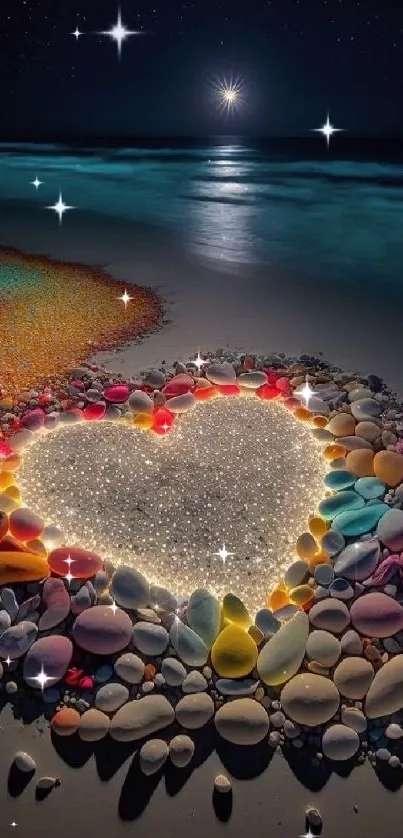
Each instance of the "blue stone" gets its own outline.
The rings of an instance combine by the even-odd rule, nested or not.
[[[333,557],[343,549],[345,545],[345,540],[343,535],[339,532],[331,528],[324,534],[321,540],[321,545],[323,549],[328,556]]]
[[[110,680],[113,674],[113,667],[107,665],[102,665],[96,670],[95,675],[95,679],[96,683],[105,683]]]
[[[364,506],[364,508],[351,511],[344,512],[336,516],[331,526],[346,536],[357,536],[365,534],[374,529],[384,514],[389,510],[389,505],[382,503],[375,503],[374,505],[368,506]]]
[[[53,687],[51,687],[43,691],[42,697],[43,701],[47,704],[57,704],[60,699],[60,691]]]
[[[332,565],[325,563],[319,564],[315,567],[314,576],[316,582],[320,585],[326,587],[332,583],[334,578],[334,571]]]
[[[339,491],[348,489],[354,485],[356,478],[353,474],[346,470],[336,470],[327,474],[324,479],[325,487],[333,491]]]
[[[326,520],[332,520],[338,515],[352,510],[359,509],[364,506],[364,501],[362,497],[352,490],[346,490],[338,493],[320,502],[318,510],[320,516]]]
[[[384,482],[375,477],[364,477],[357,480],[354,487],[355,491],[366,500],[381,498],[385,495],[386,490],[386,486]]]

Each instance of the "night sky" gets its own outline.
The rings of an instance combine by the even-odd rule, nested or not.
[[[118,17],[117,0],[0,0],[0,81],[1,133],[3,139],[99,136],[242,134],[252,136],[304,136],[309,129],[323,124],[329,111],[333,125],[345,128],[353,135],[403,135],[403,5],[401,0],[190,0],[121,0],[122,21],[128,29],[141,32],[123,42],[121,60],[114,40],[94,33],[112,28]],[[215,81],[237,79],[242,85],[242,103],[228,115],[219,110]],[[77,26],[84,34],[78,40],[71,34]]]

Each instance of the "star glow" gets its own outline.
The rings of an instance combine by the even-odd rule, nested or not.
[[[228,82],[224,78],[215,84],[215,88],[218,96],[218,100],[220,108],[228,113],[238,108],[242,100],[242,84],[240,80],[232,80]]]
[[[330,122],[330,118],[328,113],[326,123],[321,127],[313,130],[317,132],[322,133],[326,140],[328,149],[330,145],[330,138],[336,133],[343,131],[344,129],[335,128]]]
[[[130,302],[133,298],[128,294],[126,288],[122,296],[117,299],[119,299],[124,303],[125,309],[126,309],[128,302]]]
[[[79,29],[77,25],[76,28],[74,32],[70,33],[72,35],[76,38],[77,42],[79,38],[79,37],[83,35],[83,34]]]
[[[58,201],[54,205],[48,206],[45,208],[52,210],[57,214],[59,218],[59,222],[62,223],[62,219],[65,212],[75,208],[66,204],[65,204],[63,200],[62,193],[60,193]]]
[[[140,34],[138,31],[130,30],[123,24],[121,15],[121,11],[119,9],[117,23],[108,30],[100,32],[101,35],[108,36],[117,43],[119,59],[121,55],[122,45],[127,38],[131,36]]]
[[[39,186],[43,184],[43,182],[39,180],[37,176],[36,177],[34,181],[30,182],[36,189],[36,191],[39,187]]]

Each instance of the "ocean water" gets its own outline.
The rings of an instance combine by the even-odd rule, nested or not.
[[[257,263],[312,279],[359,285],[365,283],[378,286],[403,284],[403,149],[398,144],[347,140],[339,136],[333,139],[328,150],[322,137],[306,140],[277,140],[257,142],[232,138],[206,141],[146,141],[121,147],[117,145],[0,145],[0,220],[8,205],[30,208],[37,218],[45,205],[55,203],[61,189],[65,201],[80,211],[149,225],[174,236],[195,258],[233,269]],[[29,183],[37,176],[45,182],[37,192]]]

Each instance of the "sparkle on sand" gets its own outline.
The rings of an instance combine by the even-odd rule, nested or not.
[[[0,249],[0,394],[15,394],[40,382],[52,382],[98,350],[107,349],[151,331],[161,319],[162,312],[161,305],[155,294],[147,289],[130,285],[131,302],[124,307],[120,299],[125,287],[98,269],[25,255],[12,250]]]
[[[306,529],[307,514],[314,511],[323,494],[323,479],[326,468],[318,454],[318,447],[309,428],[296,421],[283,406],[248,397],[235,399],[227,398],[199,404],[194,412],[181,417],[166,437],[147,434],[126,425],[101,422],[62,427],[37,439],[26,451],[18,479],[24,503],[64,531],[67,544],[79,544],[119,563],[128,564],[144,572],[151,581],[167,586],[174,594],[190,594],[196,587],[207,587],[221,597],[229,591],[238,594],[252,611],[264,605],[268,591],[292,562],[297,536]],[[220,555],[224,543],[227,555],[224,561]]]

